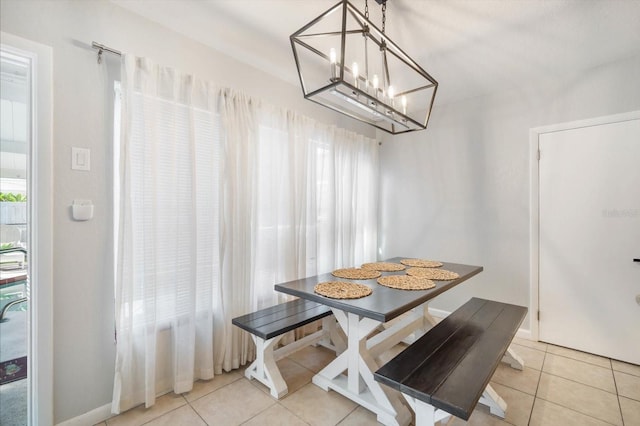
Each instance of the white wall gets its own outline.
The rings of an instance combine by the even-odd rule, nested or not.
[[[300,88],[288,85],[122,9],[105,0],[47,1],[1,0],[0,5],[0,25],[3,30],[53,47],[54,73],[54,292],[54,418],[57,423],[110,403],[115,352],[113,338],[113,297],[111,247],[111,160],[109,107],[111,91],[107,66],[96,64],[96,52],[89,48],[91,40],[167,64],[328,122],[372,135],[371,131],[302,99]],[[541,125],[640,109],[640,57],[577,75],[575,80],[554,86],[530,87],[504,95],[480,98],[435,108],[428,130],[405,136],[385,136],[381,157],[382,181],[381,256],[425,256],[485,266],[483,273],[433,302],[433,306],[450,311],[473,294],[528,305],[528,190],[528,129]],[[72,222],[68,209],[74,198],[92,198],[97,209],[94,220],[87,222]],[[70,171],[70,152],[72,146],[91,148],[91,172]],[[110,69],[118,69],[114,58],[108,59]]]
[[[451,312],[471,297],[476,296],[529,306],[530,284],[529,280],[530,242],[529,233],[530,197],[529,156],[529,129],[539,126],[636,110],[640,110],[640,55],[584,72],[576,72],[573,79],[552,84],[528,84],[519,89],[492,96],[485,96],[434,108],[428,130],[395,137],[385,136],[380,154],[381,168],[381,215],[379,228],[381,257],[400,256],[416,256],[484,266],[484,272],[434,300],[429,306]],[[528,328],[529,320],[525,319],[522,328]]]
[[[239,63],[204,46],[137,16],[105,0],[47,1],[2,0],[0,10],[2,30],[52,47],[54,68],[54,226],[54,416],[56,424],[107,404],[111,401],[115,353],[114,342],[112,235],[112,188],[110,127],[112,126],[109,107],[112,94],[110,79],[118,69],[117,58],[105,56],[107,63],[96,64],[96,53],[89,45],[95,41],[122,51],[151,58],[156,61],[216,82],[221,86],[232,87],[280,106],[293,109],[327,123],[332,123],[373,136],[372,130],[303,99],[300,89],[263,74],[259,70]],[[70,217],[70,206],[74,198],[91,198],[95,206],[95,218],[88,222],[73,222]],[[70,170],[71,147],[85,147],[91,150],[91,172],[82,172]]]

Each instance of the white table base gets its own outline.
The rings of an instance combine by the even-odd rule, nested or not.
[[[402,401],[401,393],[382,385],[374,380],[373,374],[381,365],[379,358],[382,354],[400,342],[412,343],[426,333],[437,321],[428,313],[428,302],[415,308],[393,321],[384,324],[378,321],[334,308],[331,309],[340,326],[347,336],[347,349],[321,371],[313,377],[313,383],[326,391],[333,390],[375,413],[379,422],[388,426],[406,426],[412,421],[412,413]],[[415,413],[417,425],[430,425],[451,415],[409,396],[403,395]],[[489,384],[479,402],[489,407],[492,414],[504,418],[507,405],[504,401]],[[521,370],[525,367],[522,359],[509,348],[502,361],[508,363],[513,368]],[[368,338],[376,329],[382,329],[380,333]]]
[[[400,393],[382,385],[374,380],[373,373],[380,367],[379,356],[414,333],[420,336],[435,323],[428,311],[428,304],[425,303],[385,327],[380,333],[369,338],[367,337],[383,324],[375,320],[332,308],[335,317],[347,336],[347,349],[325,368],[313,377],[313,383],[325,390],[333,390],[375,413],[379,422],[389,426],[401,426],[408,425],[412,418],[411,412],[403,402]]]

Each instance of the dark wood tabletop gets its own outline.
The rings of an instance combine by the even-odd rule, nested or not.
[[[459,278],[451,281],[435,281],[437,287],[427,290],[400,290],[379,285],[375,279],[365,280],[348,280],[337,278],[328,273],[275,285],[275,290],[281,292],[302,298],[318,302],[328,306],[383,322],[391,320],[413,308],[420,305],[481,272],[484,267],[443,262],[441,269],[449,270],[460,274]],[[314,293],[315,284],[326,281],[348,281],[360,283],[371,287],[373,291],[371,295],[358,299],[333,299]],[[382,275],[403,275],[405,271],[397,272],[382,272]],[[405,257],[397,257],[385,261],[398,263]]]

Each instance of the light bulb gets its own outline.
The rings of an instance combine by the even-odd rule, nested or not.
[[[358,65],[355,61],[352,65],[352,72],[354,79],[355,86],[358,87],[359,73]]]
[[[395,94],[393,86],[390,85],[388,88],[388,91],[387,91],[389,99],[393,99]]]
[[[375,96],[377,97],[378,93],[378,89],[379,83],[378,77],[375,73],[372,80],[372,83],[374,91]]]
[[[333,48],[331,48],[329,53],[330,61],[330,65],[331,77],[332,81],[336,79],[336,58],[337,58],[336,54],[336,50]]]
[[[401,102],[403,110],[403,114],[406,115],[407,105],[407,100],[406,96],[403,95],[401,98]]]

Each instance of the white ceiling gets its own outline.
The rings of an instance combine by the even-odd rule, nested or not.
[[[634,55],[640,54],[640,0],[389,0],[387,7],[387,35],[440,83],[436,103],[443,103],[528,84],[534,81],[568,78],[587,69]],[[299,84],[289,40],[291,34],[335,4],[337,0],[112,0],[116,4],[294,84]],[[374,0],[369,0],[371,19],[379,28],[381,20],[380,8]],[[350,0],[359,10],[364,10],[365,0]]]

